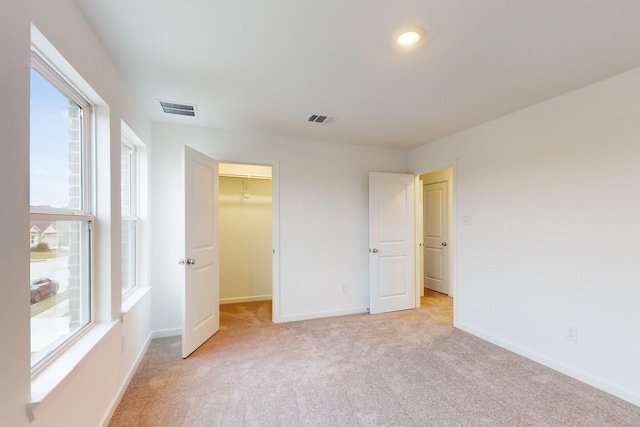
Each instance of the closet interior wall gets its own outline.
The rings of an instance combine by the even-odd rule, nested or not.
[[[219,179],[220,273],[220,302],[224,304],[240,302],[270,300],[272,292],[272,180],[264,178],[234,177],[221,175]]]

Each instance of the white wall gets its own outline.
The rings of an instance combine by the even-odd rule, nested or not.
[[[155,213],[152,222],[152,257],[155,263],[151,280],[155,283],[153,329],[175,331],[181,326],[180,292],[183,281],[183,268],[177,264],[182,255],[182,228],[183,221],[181,160],[184,144],[221,159],[252,162],[277,161],[279,173],[280,249],[280,320],[284,321],[362,311],[368,307],[368,171],[404,172],[405,168],[405,152],[263,135],[221,131],[207,128],[154,123],[153,128],[154,147],[151,164],[151,211]],[[343,284],[348,285],[348,295],[342,295],[340,291]]]
[[[606,390],[640,405],[640,341],[638,335],[640,316],[640,74],[638,69],[412,150],[409,154],[410,169],[420,173],[433,164],[455,163],[457,276],[456,301],[457,326]],[[578,327],[578,342],[565,340],[565,326]],[[471,215],[472,225],[462,225],[462,215]]]
[[[35,26],[107,104],[99,109],[107,115],[101,120],[101,134],[112,142],[101,147],[101,175],[98,186],[105,191],[99,201],[101,246],[99,276],[106,291],[101,294],[100,319],[118,320],[120,313],[119,160],[120,120],[124,119],[145,142],[150,143],[150,124],[124,83],[117,70],[72,0],[3,0],[0,18],[0,82],[3,101],[0,105],[0,142],[3,154],[0,158],[0,229],[0,276],[2,280],[2,298],[0,302],[0,319],[3,325],[0,371],[0,426],[98,426],[107,416],[124,382],[145,344],[150,332],[150,300],[148,293],[87,355],[70,375],[57,386],[35,410],[35,422],[29,423],[26,414],[26,404],[30,401],[29,330],[30,307],[26,284],[29,278],[28,245],[24,236],[28,233],[29,215],[29,79],[31,22]],[[127,345],[123,353],[120,348],[122,334],[127,336]],[[104,286],[105,281],[113,287]]]
[[[271,189],[272,183],[270,179],[255,179],[219,176],[219,205],[220,285],[220,303],[232,303],[272,299],[272,198]]]

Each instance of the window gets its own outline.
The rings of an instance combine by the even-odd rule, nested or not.
[[[91,276],[93,216],[90,165],[91,105],[57,71],[34,53],[30,75],[30,236],[31,366],[33,371],[41,366],[58,350],[92,322],[92,283]]]
[[[121,203],[122,225],[122,293],[125,294],[136,286],[137,282],[137,249],[138,245],[137,194],[138,185],[137,174],[137,148],[123,132],[121,146]]]

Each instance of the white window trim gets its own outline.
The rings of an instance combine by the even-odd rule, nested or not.
[[[136,207],[135,211],[136,223],[136,285],[132,287],[122,294],[121,314],[124,314],[130,310],[141,297],[148,291],[147,274],[147,261],[145,248],[147,247],[146,223],[147,213],[147,202],[146,198],[148,185],[146,176],[147,170],[147,158],[146,145],[130,127],[123,121],[121,121],[121,140],[126,142],[135,148],[136,153],[135,176],[136,181],[135,190],[135,201]]]
[[[140,279],[139,267],[140,247],[140,231],[138,213],[139,198],[138,197],[139,191],[138,189],[139,185],[138,164],[139,160],[138,151],[138,147],[133,142],[127,133],[123,129],[121,137],[121,144],[126,146],[131,150],[130,179],[130,211],[128,216],[122,216],[121,220],[128,220],[134,222],[135,234],[135,242],[134,255],[135,259],[134,284],[123,292],[121,291],[123,300],[127,298],[138,288]]]
[[[86,356],[102,339],[114,329],[119,322],[118,320],[107,323],[95,324],[80,336],[73,340],[73,344],[57,357],[49,362],[46,368],[41,370],[37,376],[32,377],[31,386],[31,397],[30,401],[26,406],[27,415],[32,422],[35,418],[35,410],[40,403],[78,367]]]
[[[92,156],[93,146],[92,130],[94,125],[92,105],[39,50],[32,46],[32,54],[31,67],[39,73],[51,84],[60,90],[63,95],[78,105],[83,111],[81,132],[82,148],[82,165],[81,174],[82,186],[81,205],[77,208],[54,208],[39,206],[30,207],[30,220],[69,221],[87,222],[89,234],[88,262],[89,276],[89,318],[87,323],[81,327],[63,342],[52,350],[31,368],[31,376],[36,376],[49,366],[53,361],[72,346],[90,329],[94,326],[96,319],[95,279],[94,275],[95,231],[94,199],[92,195],[94,188],[92,174],[94,164]]]
[[[30,402],[25,405],[26,413],[32,422],[35,418],[35,410],[41,402],[66,380],[75,369],[82,364],[91,351],[111,333],[119,321],[108,316],[108,308],[112,302],[108,301],[98,303],[99,296],[108,292],[98,287],[98,281],[102,276],[94,267],[99,262],[96,256],[96,249],[101,247],[98,240],[97,221],[94,221],[91,239],[92,263],[91,269],[92,297],[91,309],[92,323],[74,336],[63,346],[59,348],[56,355],[52,357],[31,376]],[[98,171],[96,157],[98,138],[104,138],[108,145],[108,133],[104,131],[108,126],[108,105],[66,60],[32,22],[31,27],[32,52],[36,53],[45,63],[49,67],[57,71],[65,80],[66,85],[73,83],[71,87],[94,107],[90,119],[92,134],[87,136],[90,138],[92,152],[86,149],[87,160],[91,171]],[[91,209],[95,219],[99,217],[95,202],[98,198],[96,181],[89,180],[86,187],[95,197],[90,199],[85,196],[84,208]],[[79,219],[77,211],[65,213],[75,219]],[[39,209],[38,215],[48,213],[46,209]],[[103,314],[98,313],[98,304]]]

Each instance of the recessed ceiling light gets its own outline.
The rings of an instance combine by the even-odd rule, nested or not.
[[[424,38],[424,29],[417,27],[402,29],[400,33],[396,39],[396,43],[400,46],[405,47],[414,46]]]

